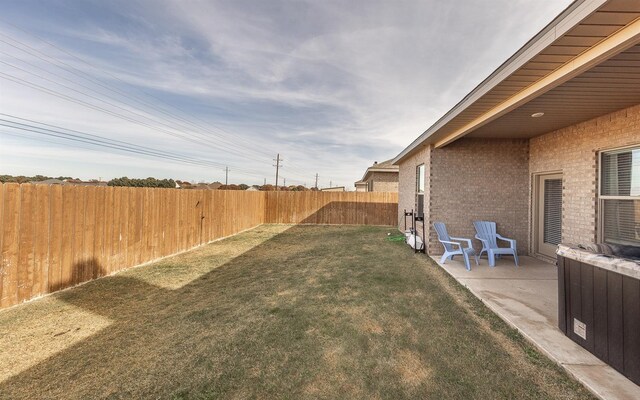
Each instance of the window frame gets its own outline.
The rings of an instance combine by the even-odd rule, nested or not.
[[[424,163],[422,163],[417,165],[415,171],[416,171],[415,192],[416,197],[415,198],[415,211],[418,216],[424,215],[424,206],[425,208],[424,200],[424,196],[426,189],[426,181],[425,177],[426,171],[426,167]],[[419,210],[419,205],[420,203],[418,199],[422,195],[422,210]],[[420,182],[422,179],[422,185],[423,187],[421,192],[420,189]],[[422,169],[422,172],[419,171]]]
[[[598,151],[597,160],[598,163],[597,168],[597,194],[596,198],[597,204],[597,224],[596,241],[599,243],[604,243],[604,202],[607,200],[629,200],[640,201],[640,195],[619,196],[609,195],[603,195],[602,192],[603,188],[602,187],[603,181],[602,176],[603,172],[603,157],[605,153],[619,151],[627,149],[640,150],[640,143],[635,143],[637,144],[602,149]]]

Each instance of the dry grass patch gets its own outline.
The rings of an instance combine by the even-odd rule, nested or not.
[[[431,375],[430,371],[426,366],[427,364],[420,359],[419,355],[405,349],[399,352],[399,353],[395,358],[395,367],[401,378],[403,383],[413,388],[426,383]]]
[[[48,301],[42,301],[42,307],[29,307],[29,313],[25,313],[20,307],[15,307],[0,314],[0,370],[0,382],[20,373],[73,345],[90,337],[111,324],[110,320],[65,303],[53,299]]]

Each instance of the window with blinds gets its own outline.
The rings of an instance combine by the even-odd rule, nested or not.
[[[640,146],[604,152],[601,156],[601,178],[600,201],[602,240],[606,243],[640,246]]]
[[[543,226],[543,242],[554,245],[561,243],[562,231],[561,225],[562,217],[562,179],[544,179],[544,210],[543,217],[544,221]]]

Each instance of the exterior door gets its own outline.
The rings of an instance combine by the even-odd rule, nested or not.
[[[556,257],[555,251],[562,238],[562,174],[554,174],[552,175],[540,175],[537,177],[536,216],[536,232],[535,236],[536,248],[536,253],[546,256],[554,258]]]

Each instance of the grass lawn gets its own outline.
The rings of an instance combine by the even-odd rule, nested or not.
[[[163,261],[104,278],[0,313],[0,399],[166,398],[171,399],[257,398],[439,399],[592,398],[588,392],[530,345],[422,254],[416,255],[404,244],[385,240],[390,228],[371,227],[265,226]]]

